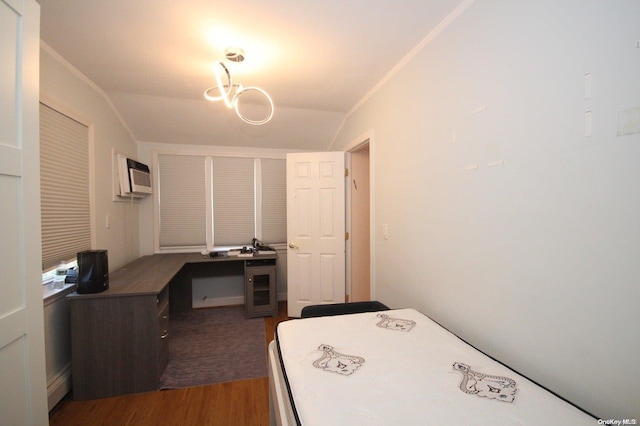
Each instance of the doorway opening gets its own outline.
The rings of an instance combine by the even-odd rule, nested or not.
[[[347,270],[347,289],[349,293],[349,301],[356,302],[372,300],[371,259],[371,189],[370,156],[370,139],[368,138],[363,142],[359,143],[348,151],[349,162],[349,188],[347,192],[349,199],[348,217],[349,235]]]

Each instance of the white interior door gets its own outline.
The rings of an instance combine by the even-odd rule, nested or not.
[[[47,407],[42,290],[41,281],[39,163],[39,5],[33,0],[0,0],[0,217],[0,323],[0,424],[13,425],[48,424]]]
[[[287,154],[287,236],[288,240],[287,259],[287,280],[288,316],[299,317],[304,306],[325,303],[339,303],[345,301],[345,152],[322,152],[320,153],[301,153]]]

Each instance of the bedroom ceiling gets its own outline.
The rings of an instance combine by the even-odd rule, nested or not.
[[[355,105],[458,4],[461,0],[228,0],[37,0],[41,6],[41,39],[106,93],[137,141],[233,146],[325,150],[333,139],[348,111]],[[241,47],[247,58],[233,74],[245,86],[257,86],[269,93],[276,105],[273,121],[261,126],[253,126],[243,122],[220,102],[212,103],[203,99],[203,90],[215,84],[211,65],[222,58],[227,47]]]

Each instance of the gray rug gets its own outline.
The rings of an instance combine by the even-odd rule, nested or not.
[[[263,377],[268,375],[264,322],[262,318],[245,319],[243,307],[232,307],[232,308],[198,309],[171,315],[169,327],[170,338],[169,351],[169,363],[160,381],[160,389],[181,388]]]

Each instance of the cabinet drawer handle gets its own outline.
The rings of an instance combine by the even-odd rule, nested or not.
[[[164,315],[163,314],[162,319],[168,319],[168,315]]]
[[[163,334],[159,337],[162,339],[166,339],[167,338],[169,334],[168,330],[165,330]]]

